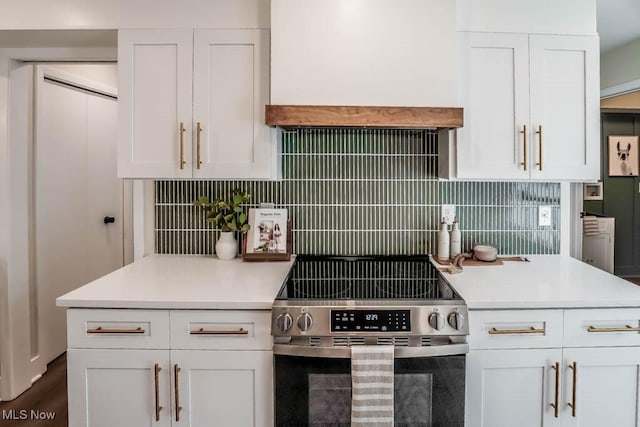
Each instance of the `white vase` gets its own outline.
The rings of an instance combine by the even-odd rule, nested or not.
[[[238,252],[238,243],[235,237],[235,232],[221,232],[220,236],[218,240],[215,245],[215,250],[217,257],[221,260],[233,260],[236,256]]]

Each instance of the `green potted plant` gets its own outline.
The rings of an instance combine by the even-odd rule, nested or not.
[[[221,234],[215,246],[215,252],[219,259],[224,260],[230,260],[236,257],[238,250],[238,243],[235,237],[236,232],[244,234],[251,228],[247,221],[247,216],[242,205],[250,200],[250,194],[239,189],[234,189],[231,195],[231,200],[217,199],[210,202],[207,196],[202,196],[192,203],[201,208],[206,212],[206,220],[211,223],[221,230]]]

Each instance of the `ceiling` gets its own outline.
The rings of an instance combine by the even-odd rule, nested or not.
[[[597,30],[600,36],[600,42],[601,52],[605,52],[616,48],[636,39],[640,39],[640,0],[597,0]]]
[[[56,47],[61,46],[84,47],[115,47],[117,43],[117,32],[113,30],[37,30],[0,31],[0,47]],[[600,36],[601,53],[617,48],[635,39],[640,39],[640,0],[597,0],[597,30]]]

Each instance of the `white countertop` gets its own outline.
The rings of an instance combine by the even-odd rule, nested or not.
[[[221,261],[211,256],[151,255],[64,295],[57,299],[57,305],[66,307],[109,308],[204,309],[269,309],[293,262],[243,262],[241,258],[231,261]],[[576,308],[619,307],[640,307],[640,287],[573,258],[559,255],[529,255],[530,262],[504,261],[503,265],[489,266],[465,266],[463,272],[455,275],[444,273],[445,277],[464,299],[470,309]]]
[[[456,274],[443,273],[445,277],[467,303],[469,309],[505,309],[550,308],[640,307],[640,286],[634,284],[568,256],[552,255],[527,255],[530,262],[504,261],[504,265],[486,266],[463,266],[463,272]]]
[[[274,299],[286,276],[293,262],[245,262],[240,258],[230,261],[221,261],[212,256],[151,255],[113,272],[86,285],[57,298],[57,305],[65,307],[185,309],[261,309],[270,310]]]

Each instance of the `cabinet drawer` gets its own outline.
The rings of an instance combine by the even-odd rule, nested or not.
[[[270,333],[271,317],[270,311],[192,310],[172,310],[171,315],[171,348],[176,349],[207,349],[232,350],[236,349],[259,350],[272,350],[272,338]]]
[[[116,348],[139,349],[168,349],[170,341],[169,336],[169,312],[165,310],[111,309],[67,309],[68,348]]]
[[[565,310],[564,337],[564,347],[616,346],[640,346],[640,309],[632,308],[623,308],[621,309],[585,309]]]
[[[553,348],[562,346],[562,321],[563,315],[562,310],[515,310],[493,311],[477,311],[471,310],[469,314],[469,323],[470,329],[469,344],[471,349],[534,348]]]

